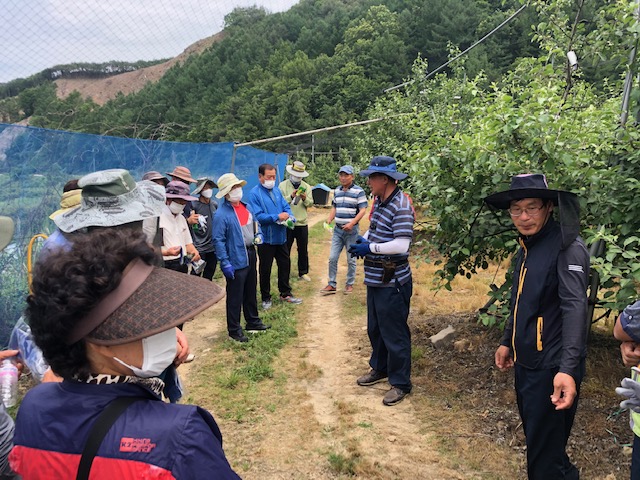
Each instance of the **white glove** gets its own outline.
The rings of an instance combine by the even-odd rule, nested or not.
[[[207,221],[206,216],[202,215],[199,215],[198,218],[199,225],[203,228],[206,228],[207,224]]]
[[[630,409],[637,413],[640,413],[640,383],[630,378],[624,378],[621,382],[621,387],[617,387],[615,390],[617,394],[628,398],[620,403],[620,407],[624,409]]]

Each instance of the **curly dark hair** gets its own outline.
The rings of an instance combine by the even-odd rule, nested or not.
[[[31,293],[27,299],[26,315],[36,343],[54,372],[66,379],[74,377],[85,379],[90,373],[86,354],[85,341],[81,340],[68,346],[66,340],[78,321],[85,317],[98,302],[117,287],[121,280],[124,269],[132,260],[139,258],[149,265],[154,264],[156,254],[141,231],[126,229],[103,228],[75,237],[71,250],[54,253],[35,265]]]

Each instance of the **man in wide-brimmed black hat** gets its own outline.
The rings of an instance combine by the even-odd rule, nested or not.
[[[572,193],[549,189],[544,174],[525,174],[512,177],[510,189],[486,197],[485,202],[493,208],[507,210],[519,234],[520,248],[516,255],[511,300],[511,311],[500,345],[495,354],[495,364],[501,371],[515,366],[515,386],[519,411],[523,424],[527,447],[527,470],[529,479],[579,479],[578,471],[566,455],[566,445],[576,412],[580,386],[585,370],[587,324],[587,288],[589,268],[589,255],[582,239],[578,236],[579,212],[577,197]],[[554,208],[558,208],[558,220],[553,218]]]

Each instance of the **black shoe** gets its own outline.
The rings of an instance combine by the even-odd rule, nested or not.
[[[235,341],[243,343],[248,342],[248,337],[241,333],[242,334],[236,335],[229,335],[231,339],[235,340]]]
[[[254,326],[248,326],[245,328],[245,332],[252,333],[260,332],[265,331],[271,328],[271,325],[266,325],[262,323],[261,323]]]
[[[375,384],[386,380],[388,376],[387,373],[381,372],[371,369],[370,372],[362,376],[357,379],[357,384],[361,386],[370,386]]]
[[[397,404],[401,402],[409,393],[404,391],[397,387],[392,387],[385,395],[383,399],[383,404],[386,406],[392,406]]]

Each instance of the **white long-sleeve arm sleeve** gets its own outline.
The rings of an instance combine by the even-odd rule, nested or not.
[[[408,253],[411,242],[411,238],[404,238],[396,238],[388,242],[380,243],[370,243],[369,247],[371,252],[375,254],[389,255],[398,254],[403,254]]]

